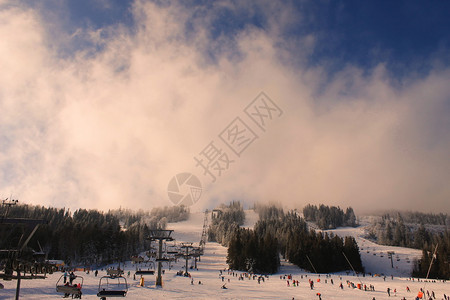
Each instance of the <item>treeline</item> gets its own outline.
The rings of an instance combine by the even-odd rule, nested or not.
[[[419,224],[420,223],[428,225],[450,225],[450,216],[446,214],[442,213],[437,214],[407,211],[403,212],[399,211],[394,211],[394,212],[383,214],[383,216],[388,218],[392,215],[396,216],[400,215],[402,219],[405,223]]]
[[[22,218],[43,219],[49,222],[40,226],[28,244],[32,249],[39,250],[39,244],[48,255],[48,259],[61,259],[70,265],[101,265],[117,261],[127,260],[132,256],[144,250],[144,243],[149,233],[149,229],[164,229],[169,216],[174,217],[177,212],[186,217],[187,209],[178,207],[170,208],[165,208],[167,215],[159,214],[155,216],[148,212],[141,211],[136,213],[128,210],[119,210],[104,212],[94,210],[78,209],[72,214],[70,210],[39,206],[25,205],[12,206],[7,217],[14,218]],[[1,249],[14,248],[20,236],[20,230],[16,230],[10,233],[9,238],[2,241]]]
[[[245,213],[241,204],[239,201],[233,201],[228,205],[222,205],[217,209],[213,210],[212,213],[211,223],[209,227],[208,234],[208,240],[211,241],[218,242],[224,246],[228,245],[231,239],[231,234],[236,230],[242,225],[244,224],[245,218]]]
[[[284,212],[283,208],[278,206],[274,204],[267,205],[256,203],[255,204],[253,210],[258,213],[259,219],[260,220],[276,219],[285,217],[284,216]]]
[[[228,248],[227,257],[227,263],[231,269],[246,271],[251,273],[266,274],[271,274],[278,271],[280,263],[277,239],[268,233],[263,236],[258,235],[256,231],[250,229],[236,228],[232,233]]]
[[[432,236],[432,242],[427,245],[423,247],[421,259],[416,262],[414,267],[413,274],[414,277],[420,277],[425,278],[427,274],[432,258],[434,257],[433,264],[432,264],[429,275],[429,278],[440,279],[444,279],[448,280],[450,277],[450,235],[447,230],[443,233]],[[435,257],[434,254],[435,248],[437,250]]]
[[[304,218],[308,221],[315,222],[320,229],[334,229],[343,226],[347,226],[356,227],[357,225],[355,213],[351,207],[348,207],[345,212],[339,207],[320,205],[319,207],[309,204],[303,208],[303,214]]]
[[[397,246],[419,249],[422,249],[425,245],[429,245],[432,240],[432,233],[426,229],[423,223],[419,225],[415,224],[407,225],[404,220],[401,214],[398,212],[396,218],[392,217],[388,214],[384,214],[381,218],[373,223],[367,230],[369,239],[373,240],[382,245]]]
[[[121,222],[125,228],[137,222],[143,222],[149,226],[150,228],[165,227],[167,223],[171,223],[183,221],[188,219],[190,212],[188,208],[182,205],[181,206],[163,207],[158,207],[154,208],[150,211],[139,210],[137,211],[133,211],[129,209],[125,209],[121,208],[117,210],[110,210],[109,212],[115,216],[118,217]]]
[[[343,252],[352,264],[356,271],[363,271],[359,250],[356,242],[353,237],[347,237],[343,239],[337,236],[308,231],[306,221],[291,210],[286,215],[281,208],[273,206],[259,206],[254,209],[259,213],[260,219],[255,225],[253,230],[247,229],[234,228],[230,237],[227,259],[230,268],[249,272],[268,273],[273,273],[278,270],[280,263],[280,254],[294,264],[312,272],[326,273],[352,269],[345,259]]]
[[[255,226],[255,231],[260,235],[264,235],[268,234],[277,237],[280,251],[283,256],[291,262],[304,269],[314,272],[324,273],[333,272],[351,269],[343,254],[344,253],[352,264],[356,271],[363,271],[359,250],[356,242],[353,237],[346,237],[344,239],[334,235],[323,234],[312,230],[308,231],[305,220],[298,216],[296,212],[291,211],[278,218],[259,220]]]

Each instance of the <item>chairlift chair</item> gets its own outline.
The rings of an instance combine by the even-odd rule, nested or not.
[[[66,295],[71,295],[73,299],[74,297],[77,298],[81,299],[82,292],[81,291],[83,286],[84,280],[85,279],[81,276],[76,275],[76,276],[71,286],[67,281],[65,284],[59,282],[65,277],[62,274],[56,284],[56,292],[60,293],[64,293]],[[74,282],[79,282],[77,283],[73,283]]]
[[[121,276],[104,276],[100,278],[97,296],[102,300],[106,300],[107,298],[118,297],[126,297],[128,290],[128,286],[126,278]]]
[[[134,264],[136,264],[144,262],[144,258],[141,256],[132,256],[131,259]]]
[[[107,269],[107,275],[111,277],[116,277],[120,276],[124,274],[124,270],[120,269]]]
[[[153,261],[149,261],[149,268],[146,270],[140,270],[142,269],[136,270],[135,275],[154,275],[155,271],[155,262]]]
[[[175,255],[179,253],[179,251],[177,247],[175,246],[169,246],[166,252],[169,255]]]
[[[147,257],[150,258],[155,258],[157,254],[156,250],[150,250],[152,251],[147,251],[146,254]]]
[[[164,257],[162,258],[156,258],[155,261],[158,262],[169,262],[169,258]]]
[[[156,270],[138,270],[140,271],[136,271],[135,274],[136,275],[154,275],[155,271]]]

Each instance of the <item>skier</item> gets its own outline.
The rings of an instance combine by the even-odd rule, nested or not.
[[[387,291],[389,297],[390,295],[390,288],[388,286]]]
[[[70,285],[72,285],[73,281],[76,277],[74,273],[72,271],[69,276]]]
[[[64,283],[66,283],[67,279],[67,274],[68,276],[67,271],[65,271],[64,274]]]

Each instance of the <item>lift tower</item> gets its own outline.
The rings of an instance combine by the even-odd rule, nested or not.
[[[161,270],[162,266],[162,262],[168,260],[167,258],[163,258],[162,254],[163,252],[163,242],[164,240],[168,241],[172,241],[173,239],[171,236],[173,230],[163,230],[159,229],[157,230],[150,230],[150,234],[148,238],[150,241],[154,241],[158,240],[159,242],[159,246],[158,257],[156,260],[158,263],[158,271],[156,281],[156,286],[162,287],[162,274]]]
[[[188,242],[180,244],[182,245],[179,247],[186,252],[182,253],[184,254],[180,254],[185,258],[186,263],[185,264],[185,276],[188,276],[189,272],[188,271],[188,262],[191,257],[193,257],[192,253],[188,252],[192,249],[193,249],[192,242]]]

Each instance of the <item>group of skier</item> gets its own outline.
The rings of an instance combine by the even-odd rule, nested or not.
[[[67,282],[67,278],[69,278],[69,284],[72,285],[74,280],[76,277],[76,276],[73,271],[69,273],[66,270],[64,273],[64,284],[68,283]]]

